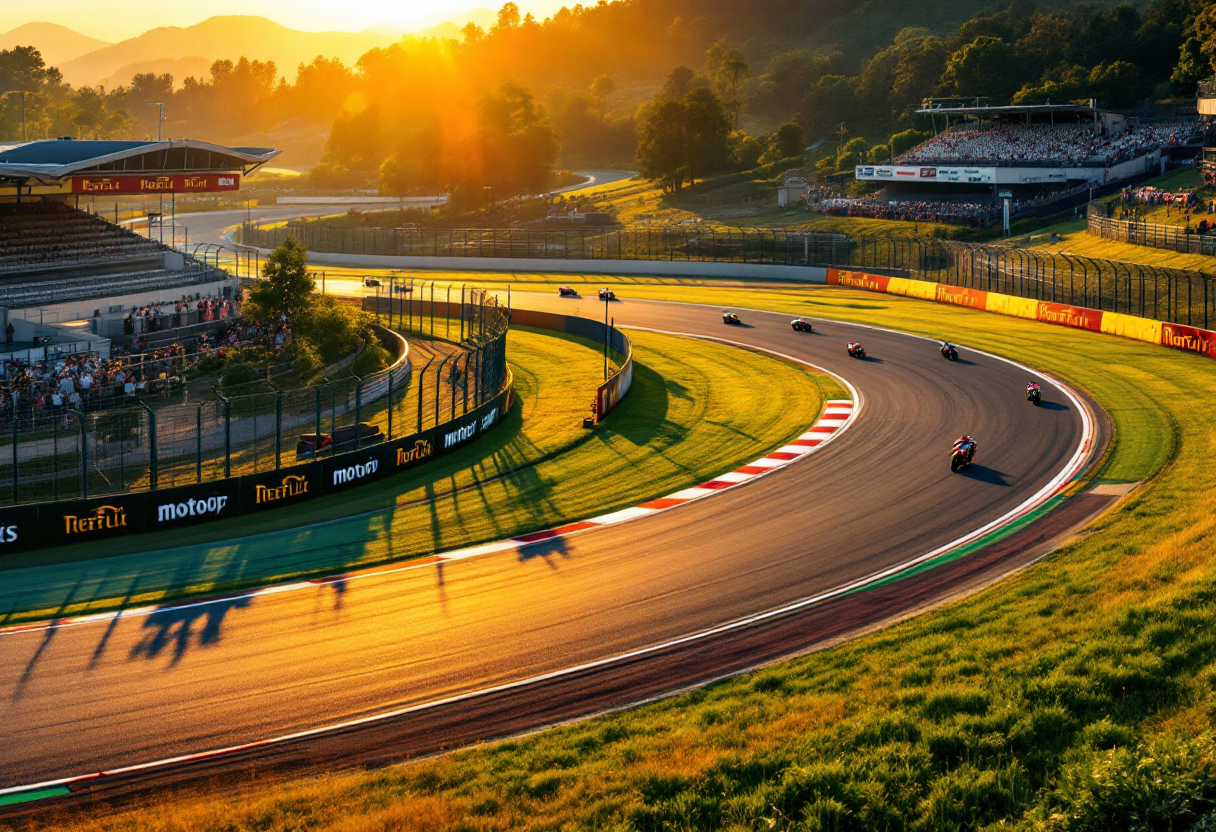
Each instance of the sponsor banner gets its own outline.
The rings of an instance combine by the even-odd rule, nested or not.
[[[148,492],[148,514],[146,526],[149,531],[198,524],[236,516],[241,513],[239,480],[234,479]]]
[[[1093,331],[1101,331],[1102,312],[1087,308],[1047,302],[1038,302],[1036,317],[1038,321],[1059,325],[1085,329]]]
[[[1023,298],[992,292],[988,292],[986,310],[993,313],[1033,320],[1037,320],[1038,306],[1038,300],[1031,298]]]
[[[210,173],[206,174],[119,175],[107,176],[98,175],[72,177],[72,194],[128,195],[155,193],[199,193],[233,191],[239,190],[240,175],[233,173]]]
[[[435,456],[434,437],[431,432],[418,436],[414,436],[407,439],[394,442],[389,445],[392,451],[388,466],[394,472],[405,470],[428,461]]]
[[[390,466],[382,464],[382,458],[390,456],[391,448],[376,447],[342,454],[322,461],[324,492],[329,493],[375,480],[391,472]]]
[[[853,272],[828,269],[827,283],[831,285],[837,285],[887,293],[890,277],[878,275],[871,275],[861,272]]]
[[[1210,357],[1216,358],[1216,332],[1170,323],[1163,323],[1161,333],[1161,344],[1170,347]]]
[[[47,504],[39,507],[39,524],[42,531],[41,544],[46,545],[62,545],[93,541],[146,530],[147,508],[150,496],[148,492],[116,495],[94,499]]]
[[[322,490],[322,463],[314,462],[289,467],[276,471],[247,475],[240,478],[240,500],[242,513],[250,513],[302,502],[319,495]]]
[[[1102,332],[1108,334],[1116,335],[1155,344],[1162,344],[1162,322],[1108,311],[1103,313],[1101,322]]]
[[[31,506],[0,507],[0,557],[36,547],[41,541],[41,529],[39,519],[39,506]]]
[[[855,166],[855,178],[860,181],[906,181],[941,182],[971,184],[993,184],[997,182],[997,167],[898,166],[900,165],[876,166]],[[1057,181],[1044,178],[1036,181]],[[1036,174],[1043,173],[1036,170]]]
[[[966,307],[983,311],[987,310],[987,292],[982,290],[976,290],[968,288],[951,286],[937,283],[936,298],[938,302]]]

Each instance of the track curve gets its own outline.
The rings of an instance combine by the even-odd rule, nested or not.
[[[651,646],[789,604],[901,563],[1002,516],[1053,480],[1083,441],[1083,417],[1059,388],[1045,383],[1045,408],[1033,408],[1023,400],[1025,369],[963,349],[963,362],[947,363],[925,339],[831,321],[816,322],[816,334],[791,333],[786,315],[743,312],[746,327],[725,331],[715,308],[627,300],[612,309],[618,324],[713,335],[797,356],[850,379],[866,403],[853,427],[820,453],[742,488],[670,512],[535,547],[316,590],[158,613],[149,617],[0,637],[0,789],[250,742],[464,694]],[[797,651],[838,631],[843,619],[813,611],[736,630],[690,649],[653,651],[618,665],[610,677],[590,671],[543,684],[522,702],[505,691],[392,725],[365,726],[288,751],[250,750],[250,754],[287,761],[385,759],[504,733],[490,715],[496,707],[518,725],[539,725],[655,695]],[[961,432],[980,439],[979,466],[960,476],[949,473],[946,450]],[[528,308],[598,310],[598,303],[516,295]],[[862,339],[874,360],[858,362],[844,355],[847,339]],[[927,600],[950,589],[941,585],[920,590]]]

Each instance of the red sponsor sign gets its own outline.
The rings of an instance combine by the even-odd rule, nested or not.
[[[128,175],[73,177],[72,182],[72,193],[96,195],[133,195],[155,193],[199,193],[239,190],[240,175],[232,173],[208,173],[202,174]]]
[[[1102,312],[1098,310],[1046,302],[1040,302],[1037,307],[1037,320],[1048,323],[1085,329],[1093,331],[1101,331]]]
[[[1211,357],[1216,358],[1216,332],[1200,329],[1178,324],[1164,323],[1162,327],[1161,344],[1173,348],[1188,351]]]
[[[987,309],[987,291],[937,284],[936,300],[939,302],[966,307],[983,311]]]
[[[828,269],[827,283],[831,285],[837,285],[862,289],[871,291],[886,292],[889,284],[889,277],[878,275],[870,275],[860,272],[853,272]]]
[[[937,170],[935,167],[921,167],[919,174],[920,178],[936,178]]]

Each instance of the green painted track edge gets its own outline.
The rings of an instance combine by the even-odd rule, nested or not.
[[[70,790],[65,786],[52,787],[0,796],[0,807],[20,804],[69,794]]]

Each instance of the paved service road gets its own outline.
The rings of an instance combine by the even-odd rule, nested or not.
[[[793,333],[787,316],[743,311],[744,327],[724,327],[717,308],[626,300],[612,306],[616,322],[723,337],[796,355],[848,377],[864,400],[859,418],[844,434],[806,459],[740,488],[654,516],[511,553],[487,556],[303,591],[221,602],[109,622],[0,636],[0,787],[31,783],[262,739],[500,684],[657,643],[806,597],[924,553],[1008,512],[1052,479],[1082,442],[1082,420],[1061,391],[1045,383],[1044,408],[1023,401],[1028,372],[963,348],[959,364],[942,360],[934,342],[830,321],[816,322],[814,334]],[[670,690],[728,655],[736,668],[770,655],[744,632],[732,642],[701,648],[695,668],[667,669],[656,685]],[[948,470],[949,443],[962,432],[975,434],[981,446],[976,467],[954,476]],[[515,305],[599,313],[599,303],[516,294]],[[476,705],[464,704],[448,716],[450,743],[473,737],[469,716]],[[828,622],[781,644],[782,656],[819,637]],[[533,722],[561,716],[553,699],[531,704]],[[855,361],[844,354],[847,339],[861,339],[873,360]],[[577,692],[571,715],[599,692],[594,677]],[[386,742],[384,726],[361,733],[358,743]],[[817,619],[809,613],[795,617],[806,628]],[[335,759],[360,759],[349,747]],[[618,680],[627,699],[632,682]]]

